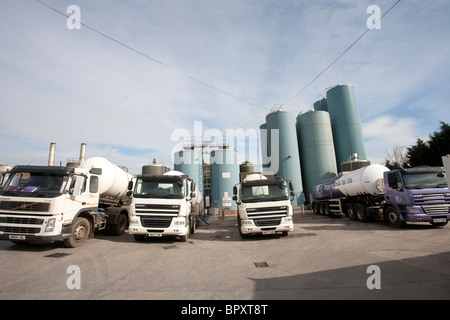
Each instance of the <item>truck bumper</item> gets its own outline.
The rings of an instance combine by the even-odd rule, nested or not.
[[[189,228],[186,224],[187,219],[183,218],[173,218],[169,227],[145,227],[141,224],[139,219],[132,219],[129,228],[129,234],[142,235],[146,235],[150,237],[175,236],[183,236],[188,234]]]
[[[5,240],[16,241],[35,243],[49,243],[58,241],[62,241],[67,238],[61,235],[45,236],[25,234],[18,234],[10,233],[12,234],[7,234],[3,233],[5,234],[0,234],[0,240]]]
[[[408,214],[406,217],[406,222],[420,222],[439,223],[446,222],[450,221],[450,215],[437,215],[417,214]]]
[[[279,232],[289,232],[293,231],[293,223],[292,218],[286,219],[288,218],[283,218],[279,225],[256,226],[253,220],[242,220],[241,227],[241,233],[244,234],[273,234]]]
[[[407,212],[405,219],[406,222],[420,222],[439,223],[446,222],[450,221],[450,214],[442,213],[444,214],[426,214],[420,206],[411,206],[406,208],[406,214]]]

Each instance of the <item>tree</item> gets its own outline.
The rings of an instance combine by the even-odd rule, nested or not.
[[[426,142],[419,138],[417,140],[416,145],[411,147],[407,149],[406,158],[407,156],[408,160],[407,166],[411,167],[423,165],[434,166],[442,166],[442,157],[450,153],[450,126],[447,124],[441,121],[440,130],[435,132],[429,136],[429,140]]]
[[[398,145],[394,145],[392,153],[385,152],[387,157],[385,162],[385,166],[392,170],[407,167],[408,162],[408,158],[406,157],[405,150],[405,146]]]

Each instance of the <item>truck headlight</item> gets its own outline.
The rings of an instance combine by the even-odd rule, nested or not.
[[[133,217],[135,218],[131,218],[130,225],[139,225],[140,223],[140,219],[137,217]]]
[[[180,226],[185,224],[185,221],[183,220],[175,220],[174,222],[174,226]]]
[[[407,208],[407,213],[412,214],[418,214],[422,213],[422,211],[420,207],[407,207],[406,210]]]
[[[46,232],[52,232],[54,230],[56,222],[56,218],[50,218],[47,223],[47,225],[45,231]]]
[[[287,222],[292,222],[293,221],[292,216],[286,216],[288,217],[284,217],[284,221]]]
[[[253,220],[242,220],[242,225],[253,225]]]

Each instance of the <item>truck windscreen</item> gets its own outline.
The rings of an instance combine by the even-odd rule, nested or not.
[[[245,203],[252,202],[276,201],[283,200],[289,200],[288,190],[287,186],[282,184],[269,184],[267,185],[255,185],[251,186],[247,185],[247,186],[243,185],[242,190],[242,197],[241,201]]]
[[[6,196],[33,197],[55,197],[61,194],[65,190],[69,176],[50,172],[13,172],[3,186],[0,192],[1,195]]]
[[[165,198],[180,199],[184,198],[185,191],[182,180],[176,180],[162,181],[160,180],[156,181],[137,179],[133,195],[133,197],[138,198]]]
[[[447,187],[447,183],[446,178],[444,172],[423,172],[419,173],[403,173],[403,178],[405,185],[406,189],[415,189],[436,188],[440,188]]]

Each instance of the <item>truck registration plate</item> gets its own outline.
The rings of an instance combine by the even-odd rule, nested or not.
[[[269,230],[267,231],[263,231],[262,234],[265,235],[271,234],[275,234],[275,231],[273,230]]]
[[[151,237],[162,237],[162,233],[160,232],[152,232],[154,233],[149,233],[148,236]]]
[[[436,218],[438,219],[433,219],[433,222],[436,223],[441,223],[446,222],[446,218]]]
[[[24,235],[9,235],[9,239],[14,240],[26,240],[26,236]]]

